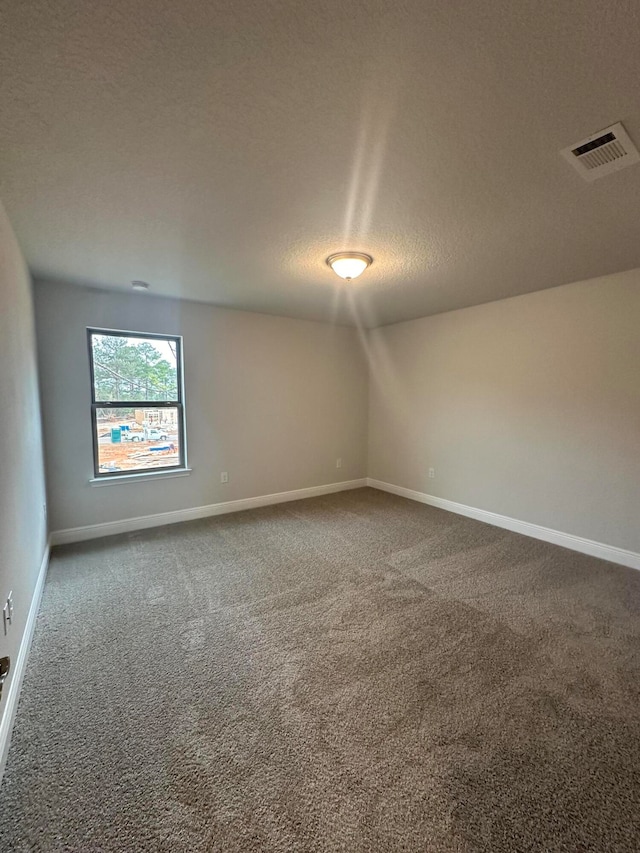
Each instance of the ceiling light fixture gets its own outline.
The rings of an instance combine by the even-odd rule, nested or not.
[[[136,290],[147,291],[149,288],[149,283],[139,280],[135,280],[131,282],[132,288]]]
[[[326,262],[338,276],[348,281],[358,277],[372,264],[373,258],[367,254],[355,252],[342,252],[331,255],[327,258]]]

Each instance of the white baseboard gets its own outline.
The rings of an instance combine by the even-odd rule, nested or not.
[[[40,605],[49,563],[50,539],[46,545],[34,591],[18,654],[16,660],[12,663],[6,697],[3,701],[4,711],[0,720],[0,782],[3,776],[22,684]]]
[[[368,483],[365,478],[319,486],[196,507],[86,526],[55,531],[51,533],[51,545],[60,545],[170,524],[276,504],[304,499],[357,488],[365,487]]]
[[[367,484],[371,487],[481,521],[499,527],[605,560],[640,570],[640,553],[638,553],[601,543],[577,536],[466,505],[374,479],[368,477]]]

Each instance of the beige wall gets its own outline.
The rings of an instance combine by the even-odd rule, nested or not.
[[[371,359],[369,477],[640,553],[640,271],[637,270],[378,329],[370,334]],[[435,467],[436,479],[428,479],[428,467]]]
[[[150,295],[92,290],[48,282],[38,282],[35,291],[44,424],[51,507],[51,529],[59,530],[366,477],[367,431],[367,366],[356,332],[350,328],[216,308],[210,305],[154,297]],[[184,335],[188,461],[194,472],[188,477],[96,487],[88,485],[93,472],[89,401],[90,397],[86,326]],[[229,484],[220,484],[220,471],[229,472]],[[336,458],[342,457],[343,468],[336,470]]]
[[[370,333],[369,461],[364,460],[367,429],[367,368],[356,333],[347,328],[222,309],[189,302],[78,288],[43,281],[35,288],[53,529],[64,529],[368,476],[384,481],[615,546],[640,552],[640,270],[378,329]],[[184,479],[91,488],[92,460],[88,410],[89,384],[85,329],[87,325],[184,334],[190,476]],[[226,487],[218,481],[221,469],[230,472]],[[338,455],[345,461],[341,471],[334,469]],[[427,478],[428,467],[436,468],[436,479]]]
[[[0,431],[2,451],[0,466],[0,610],[9,593],[13,591],[14,617],[6,637],[0,620],[0,656],[10,655],[12,664],[10,679],[14,675],[17,658],[46,544],[45,493],[40,416],[30,281],[24,262],[4,210],[0,204]],[[6,681],[0,713],[4,716],[10,681]]]

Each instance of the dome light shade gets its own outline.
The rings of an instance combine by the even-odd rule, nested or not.
[[[342,252],[331,255],[327,259],[327,263],[337,275],[346,280],[349,281],[361,275],[373,261],[372,257],[366,254],[354,252]]]

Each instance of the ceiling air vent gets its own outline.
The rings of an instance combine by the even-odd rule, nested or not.
[[[561,151],[562,156],[571,164],[586,181],[592,181],[640,161],[640,154],[632,142],[621,123],[617,123]]]

